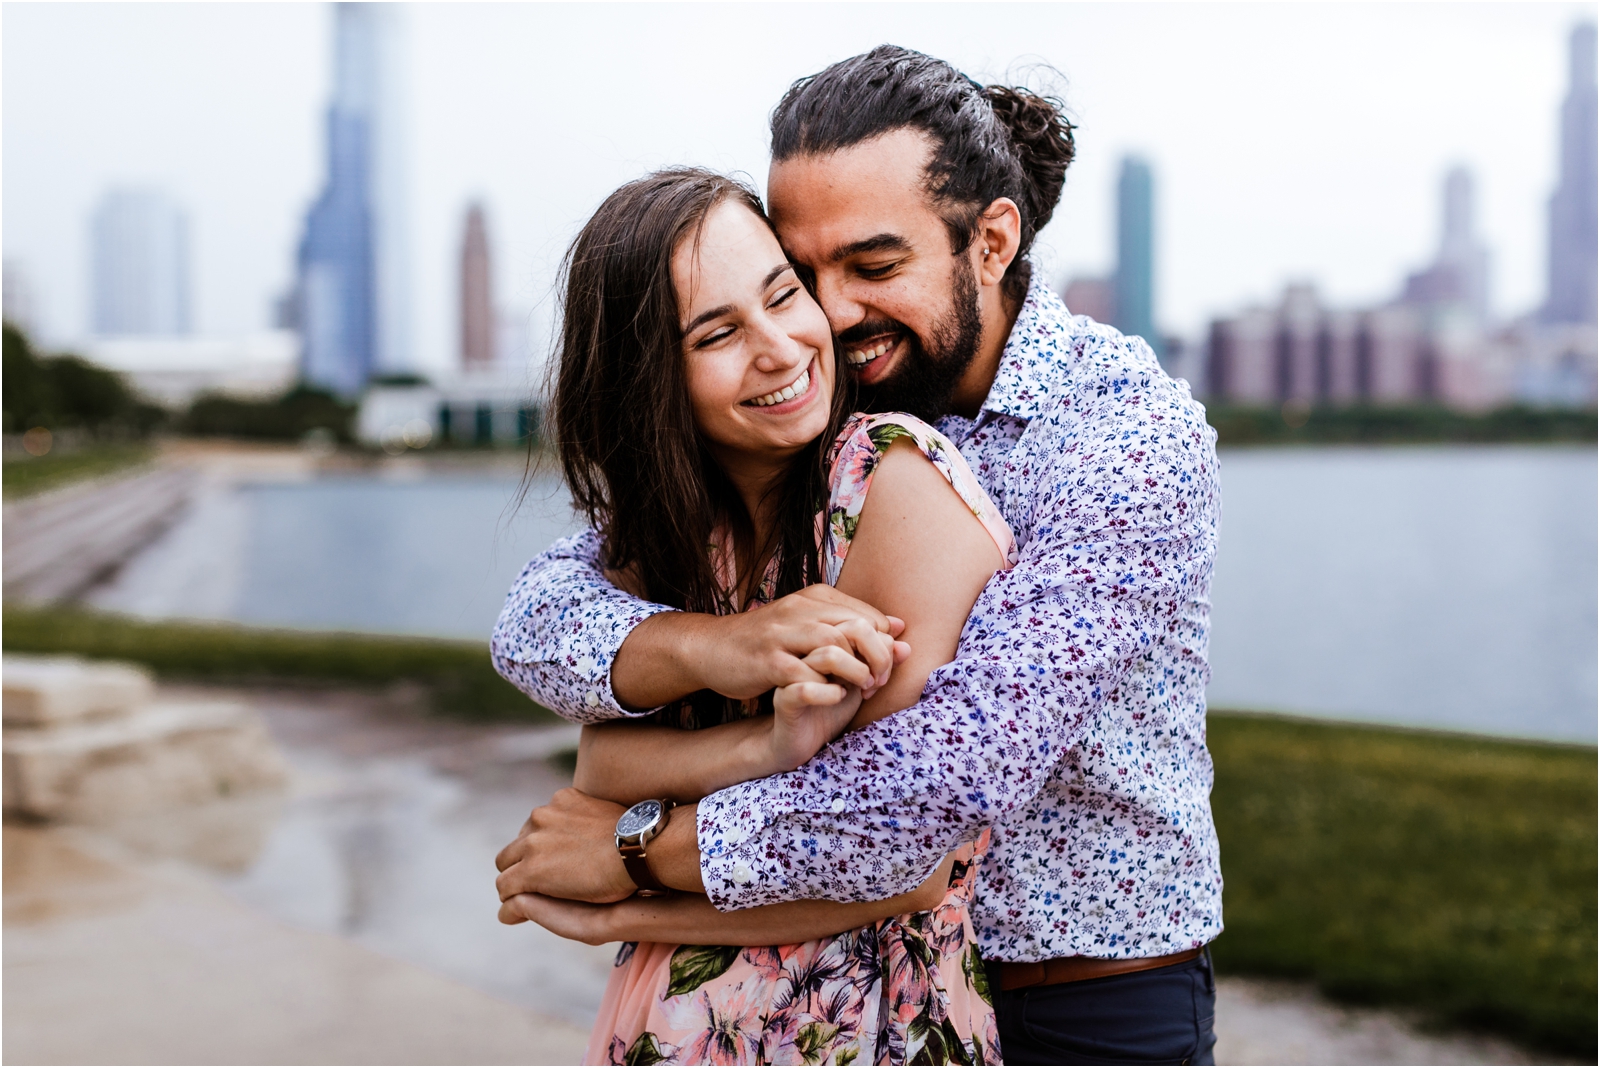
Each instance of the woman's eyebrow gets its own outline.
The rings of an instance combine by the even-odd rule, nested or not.
[[[701,324],[734,311],[734,306],[730,304],[725,304],[703,312],[684,327],[682,331],[685,335],[689,334]],[[793,269],[793,263],[785,261],[772,269],[763,279],[759,288],[763,290],[785,272]]]
[[[724,304],[701,313],[683,328],[682,332],[686,335],[690,333],[700,325],[706,322],[727,314],[734,310],[734,306],[730,304]]]

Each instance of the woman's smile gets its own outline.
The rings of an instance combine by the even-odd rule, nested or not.
[[[816,395],[820,377],[815,371],[815,357],[795,379],[781,389],[741,402],[742,407],[761,409],[764,413],[776,415],[789,414],[806,406]]]

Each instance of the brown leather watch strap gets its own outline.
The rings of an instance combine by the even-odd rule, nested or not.
[[[647,864],[644,845],[625,845],[618,849],[629,876],[638,888],[637,894],[641,897],[667,896],[673,891],[654,877]]]

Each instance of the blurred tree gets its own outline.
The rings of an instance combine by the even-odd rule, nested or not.
[[[145,435],[166,417],[160,408],[139,402],[120,376],[73,355],[39,356],[21,330],[8,323],[3,328],[3,364],[0,368],[0,391],[3,395],[4,432],[17,433],[39,425],[55,431],[78,428],[95,437],[124,437]]]
[[[297,440],[318,429],[330,431],[341,441],[349,441],[356,406],[342,402],[326,391],[300,384],[276,400],[250,401],[213,394],[198,397],[180,423],[182,431],[197,435]]]

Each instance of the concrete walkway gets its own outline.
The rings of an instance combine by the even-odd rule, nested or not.
[[[340,938],[296,928],[241,904],[202,878],[169,869],[135,867],[108,859],[71,832],[5,827],[4,1061],[17,1064],[572,1064],[582,1058],[586,1029],[526,1010],[409,963],[381,955]]]
[[[567,942],[528,924],[508,929],[495,921],[492,856],[514,833],[527,812],[571,779],[548,755],[575,740],[572,730],[462,725],[426,717],[409,695],[295,690],[226,691],[170,688],[168,696],[228,696],[255,704],[293,769],[289,790],[91,828],[4,828],[4,1061],[42,1064],[577,1063],[615,951]],[[1336,1007],[1304,986],[1225,977],[1219,982],[1217,1061],[1222,1064],[1469,1064],[1550,1063],[1493,1038],[1426,1033],[1404,1014]]]

